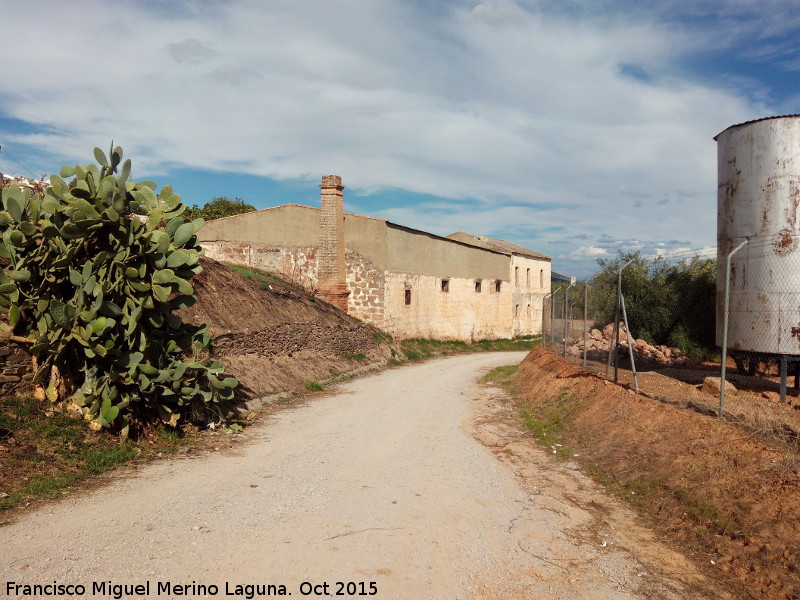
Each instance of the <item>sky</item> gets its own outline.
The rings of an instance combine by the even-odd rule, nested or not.
[[[318,206],[320,176],[334,173],[344,178],[346,211],[373,216],[442,236],[459,230],[508,240],[553,256],[553,270],[582,278],[598,270],[597,259],[613,259],[621,250],[676,257],[716,245],[716,144],[712,138],[731,125],[763,117],[800,113],[800,13],[795,2],[772,0],[485,0],[118,0],[113,3],[97,0],[0,0],[4,49],[0,56],[0,172],[36,177],[58,173],[61,165],[93,162],[92,148],[120,144],[133,163],[133,177],[171,185],[188,205],[201,205],[218,196],[239,197],[259,209],[291,202]]]

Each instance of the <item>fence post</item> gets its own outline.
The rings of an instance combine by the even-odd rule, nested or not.
[[[578,302],[576,301],[571,303],[570,302],[569,315],[569,331],[571,335],[574,334],[574,305]]]
[[[549,307],[545,309],[548,296],[552,296],[552,292],[548,292],[543,298],[542,311],[542,320],[541,343],[541,347],[546,347],[546,313],[549,312]],[[552,302],[552,297],[550,301]]]
[[[576,281],[572,276],[570,285],[566,288],[565,292],[564,309],[564,333],[563,354],[565,358],[567,354],[567,317],[568,295],[569,289],[574,286]]]
[[[728,340],[729,302],[730,272],[731,270],[731,260],[734,254],[747,244],[749,240],[747,238],[729,253],[726,259],[725,290],[724,296],[723,319],[723,336],[721,366],[720,387],[719,418],[724,418],[724,408],[726,375],[727,350]]]
[[[551,310],[550,333],[550,342],[551,346],[554,346],[555,339],[554,336],[554,331],[555,309],[555,297],[559,291],[564,288],[558,288],[552,293],[551,302]]]
[[[619,338],[619,315],[622,292],[621,287],[622,271],[635,260],[631,259],[620,268],[618,274],[617,297],[616,301],[614,325],[612,339],[614,342],[613,346],[614,366],[614,383],[618,383],[618,360]],[[612,357],[612,353],[610,351],[607,364],[606,375],[608,375]]]
[[[588,294],[589,282],[600,273],[595,273],[586,279],[584,283],[584,300],[583,339],[584,344],[583,357],[583,366],[585,367],[587,363],[587,329],[588,307]]]
[[[626,331],[626,335],[628,344],[630,361],[635,386],[635,390],[637,394],[639,393],[638,378],[635,365],[634,354],[634,343],[631,334],[628,322],[624,298],[624,295],[620,294],[621,304]]]

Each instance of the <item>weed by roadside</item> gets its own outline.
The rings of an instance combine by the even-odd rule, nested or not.
[[[309,381],[311,382],[307,382],[305,386],[308,391],[313,392],[320,392],[324,391],[324,386],[318,382],[314,381]]]
[[[547,399],[535,407],[521,408],[521,414],[526,425],[539,443],[547,448],[554,454],[563,458],[572,458],[574,454],[571,448],[563,443],[563,435],[569,424],[570,413],[579,401],[577,395],[565,387],[555,396]]]
[[[400,353],[405,357],[405,361],[416,361],[425,360],[437,356],[445,356],[453,354],[492,351],[512,351],[529,350],[540,344],[540,336],[536,336],[527,336],[511,339],[479,340],[471,344],[461,341],[444,341],[421,338],[412,338],[401,340],[399,344]],[[398,358],[395,352],[392,357],[396,360],[390,364],[399,364],[404,361]]]
[[[379,331],[375,331],[373,334],[374,339],[378,342],[383,342],[391,345],[394,341],[393,336],[387,333]]]
[[[64,488],[84,478],[105,472],[134,458],[140,452],[132,441],[123,442],[106,434],[92,432],[85,421],[50,409],[48,405],[29,397],[0,396],[0,510],[5,510],[32,498],[53,498],[59,496]]]
[[[423,354],[423,353],[413,349],[409,348],[400,348],[408,361],[418,361],[424,358],[428,358],[432,356],[432,353]]]
[[[518,369],[518,365],[508,365],[495,368],[485,375],[482,380],[485,383],[491,383],[500,386],[513,393],[515,389],[514,387],[513,378]]]
[[[58,498],[72,485],[108,471],[138,458],[148,458],[173,454],[185,447],[201,440],[181,430],[165,426],[147,432],[138,439],[124,441],[105,432],[90,431],[87,421],[57,411],[49,403],[38,401],[30,397],[0,396],[0,526],[4,521],[2,512],[33,500]]]
[[[185,432],[180,429],[168,426],[161,426],[156,429],[156,434],[164,443],[163,447],[159,450],[162,454],[173,454],[183,445],[189,442]]]

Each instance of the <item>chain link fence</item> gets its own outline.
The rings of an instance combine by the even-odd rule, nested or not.
[[[738,242],[722,249],[718,259],[716,247],[669,257],[645,258],[637,254],[621,255],[617,260],[601,263],[602,270],[583,281],[554,285],[542,308],[543,345],[599,375],[638,392],[669,403],[740,421],[753,430],[798,440],[800,429],[800,258],[794,260],[792,252],[800,241],[794,239],[784,248],[774,241]]]

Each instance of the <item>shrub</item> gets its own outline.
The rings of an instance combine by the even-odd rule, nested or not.
[[[113,145],[108,157],[97,147],[93,153],[99,165],[64,167],[43,195],[15,187],[0,189],[0,256],[8,262],[7,272],[0,272],[0,307],[8,312],[8,321],[13,333],[27,337],[38,363],[33,380],[47,385],[46,395],[54,401],[63,396],[80,406],[93,428],[118,427],[126,436],[130,426],[158,419],[174,427],[182,420],[223,420],[225,406],[238,383],[233,377],[222,378],[223,366],[210,358],[211,342],[206,326],[195,327],[184,323],[173,311],[194,304],[196,298],[189,279],[199,272],[200,249],[195,235],[204,220],[187,221],[180,198],[166,185],[157,196],[151,181],[130,182],[130,159],[120,166],[123,151]],[[137,218],[135,210],[148,214]]]
[[[255,207],[247,203],[241,198],[216,197],[202,207],[195,205],[188,211],[190,218],[202,218],[208,220],[254,211]]]

